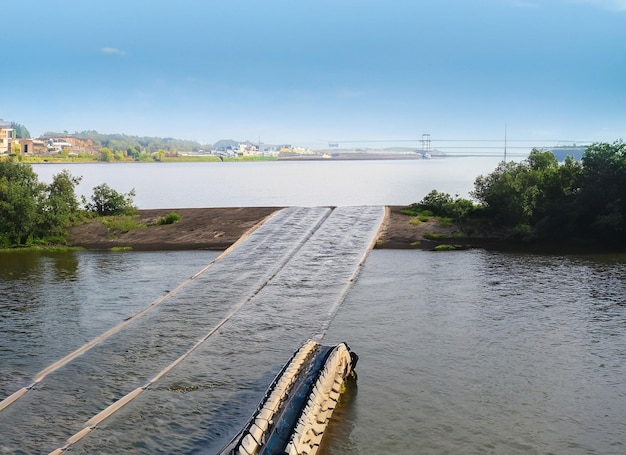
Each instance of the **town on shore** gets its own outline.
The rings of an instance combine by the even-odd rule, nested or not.
[[[15,157],[24,162],[64,162],[81,161],[110,162],[133,161],[143,162],[158,161],[216,161],[259,160],[327,160],[331,159],[350,160],[385,159],[427,159],[443,157],[444,153],[423,144],[419,147],[368,148],[346,146],[341,148],[339,143],[330,142],[324,147],[314,149],[290,144],[270,144],[247,141],[221,140],[213,144],[203,144],[196,141],[155,137],[143,137],[120,134],[102,134],[92,130],[72,133],[65,132],[48,132],[34,139],[25,127],[14,122],[7,122],[0,119],[0,157]]]

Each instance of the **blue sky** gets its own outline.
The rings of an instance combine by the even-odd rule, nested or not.
[[[509,139],[544,140],[612,141],[626,137],[626,0],[218,0],[104,0],[21,1],[12,3],[9,17],[0,29],[4,60],[0,74],[0,118],[21,122],[36,136],[50,130],[71,132],[92,129],[105,133],[176,137],[210,143],[223,139],[319,145],[332,141],[412,139],[428,132],[433,139],[501,139],[506,125]]]

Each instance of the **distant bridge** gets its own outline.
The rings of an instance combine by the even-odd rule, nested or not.
[[[542,150],[552,150],[565,147],[584,148],[596,141],[588,140],[552,139],[465,139],[433,138],[429,135],[425,135],[421,138],[392,139],[360,139],[332,140],[327,143],[329,148],[339,149],[343,148],[388,149],[411,149],[429,152],[436,151],[443,152],[447,155],[503,155],[505,150],[514,151],[513,154],[518,154],[523,151],[528,152],[534,148]]]

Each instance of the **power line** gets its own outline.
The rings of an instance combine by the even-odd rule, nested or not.
[[[354,139],[346,140],[334,140],[328,141],[334,143],[380,143],[403,142],[420,142],[423,140],[421,139],[368,139],[358,140]],[[585,140],[555,139],[506,139],[507,142],[544,143],[551,142],[562,143],[560,142],[569,143],[582,143],[582,144],[595,142],[597,141]],[[431,142],[487,142],[504,143],[505,139],[430,139]]]

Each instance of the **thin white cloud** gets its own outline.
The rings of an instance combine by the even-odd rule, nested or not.
[[[109,55],[118,55],[123,56],[127,53],[119,49],[111,47],[104,47],[100,49],[101,53]]]

